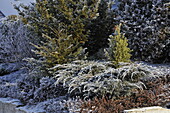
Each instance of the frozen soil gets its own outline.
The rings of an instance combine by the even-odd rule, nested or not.
[[[1,63],[0,66],[0,97],[9,97],[21,100],[22,103],[24,104],[25,108],[29,108],[34,109],[38,112],[38,109],[47,113],[67,113],[69,112],[65,105],[63,104],[65,100],[69,101],[69,97],[67,93],[67,89],[66,89],[61,85],[55,85],[55,81],[57,81],[53,78],[47,77],[31,77],[29,74],[29,70],[23,66],[26,64],[22,63]],[[170,64],[152,64],[144,62],[135,62],[135,64],[139,65],[143,68],[150,72],[154,75],[164,76],[165,75],[170,75]]]

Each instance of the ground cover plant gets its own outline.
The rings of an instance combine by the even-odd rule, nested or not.
[[[111,66],[115,66],[110,62],[98,62],[90,61],[92,62],[86,61],[76,61],[69,64],[61,65],[57,65],[53,68],[52,68],[55,73],[54,72],[54,77],[57,79],[56,84],[63,84],[64,87],[68,88],[68,92],[72,97],[79,96],[85,98],[83,99],[89,98],[96,97],[94,96],[101,97],[104,95],[108,95],[108,98],[116,98],[120,96],[121,95],[130,95],[130,93],[134,91],[132,90],[136,88],[141,88],[141,90],[144,85],[140,80],[141,78],[149,76],[152,76],[152,74],[145,70],[145,68],[139,66],[134,64],[128,65],[121,68],[116,69]]]
[[[142,90],[136,89],[138,90],[134,90],[133,94],[130,96],[120,96],[116,99],[108,99],[107,97],[97,98],[93,98],[95,99],[85,101],[80,99],[78,100],[67,101],[65,105],[68,106],[69,109],[74,112],[76,111],[82,113],[88,113],[86,112],[95,113],[121,113],[125,110],[133,108],[143,107],[156,106],[161,106],[165,107],[166,105],[166,101],[167,103],[170,99],[167,95],[169,95],[168,90],[164,88],[166,87],[169,86],[169,77],[170,75],[167,75],[164,77],[155,78],[149,81],[144,80],[147,88]],[[70,105],[71,103],[75,106],[79,106],[77,108]]]

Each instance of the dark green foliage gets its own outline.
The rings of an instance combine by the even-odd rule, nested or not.
[[[89,56],[93,56],[99,49],[107,47],[108,40],[108,35],[112,33],[114,14],[108,6],[112,4],[107,0],[101,0],[97,2],[97,0],[87,1],[74,0],[71,2],[73,0],[70,0],[63,2],[62,0],[53,0],[55,1],[49,0],[42,0],[41,2],[37,0],[37,4],[33,4],[33,6],[25,7],[27,6],[20,6],[26,10],[20,11],[20,14],[24,16],[25,20],[23,21],[27,20],[30,24],[34,26],[37,33],[38,32],[41,37],[41,33],[43,33],[51,37],[55,37],[55,36],[52,29],[50,28],[57,28],[61,22],[65,24],[68,28],[67,27],[68,32],[72,33],[74,37],[78,38],[82,38],[80,39],[83,43],[86,41],[85,45],[83,44],[82,44],[84,48],[87,48],[87,52],[89,53]],[[83,7],[83,2],[87,2],[87,7]],[[75,32],[82,33],[82,36],[80,33],[79,35],[75,34]],[[70,4],[65,6],[64,6],[64,4],[68,4]],[[15,8],[19,10],[18,6]],[[63,13],[67,11],[68,13]],[[62,2],[64,3],[63,5]]]
[[[91,30],[90,31],[89,35],[88,40],[85,45],[86,48],[87,46],[87,50],[89,54],[89,56],[94,56],[96,58],[100,57],[99,56],[95,56],[96,51],[97,52],[101,49],[106,48],[104,47],[108,47],[108,36],[113,32],[112,29],[114,26],[114,12],[107,6],[114,4],[112,3],[111,3],[107,0],[101,0],[101,3],[99,4],[99,8],[98,10],[99,16],[90,23],[89,24],[86,28],[87,30]]]
[[[20,13],[28,22],[31,25],[35,27],[36,32],[40,33],[41,36],[41,33],[47,34],[51,37],[55,34],[51,28],[58,28],[59,24],[63,23],[65,27],[67,27],[69,33],[74,35],[74,37],[78,38],[83,41],[87,40],[86,35],[86,31],[83,29],[85,25],[86,24],[97,17],[98,6],[100,2],[97,0],[92,0],[90,4],[88,0],[83,1],[79,0],[37,0],[37,3],[30,6],[29,7],[21,5],[20,7],[21,7],[25,10],[21,11],[18,6],[16,8]],[[76,34],[75,33],[79,32],[83,34],[84,32],[84,35]]]
[[[118,20],[118,22],[122,22],[125,24],[122,26],[122,30],[129,41],[129,47],[134,50],[133,51],[132,53],[133,59],[147,61],[156,63],[169,62],[170,62],[170,33],[170,24],[169,11],[168,4],[169,0],[119,0],[120,2],[118,10],[116,10],[117,16],[116,20]]]

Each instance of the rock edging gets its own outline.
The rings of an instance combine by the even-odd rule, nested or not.
[[[43,111],[37,111],[33,109],[32,110],[31,106],[29,110],[28,106],[23,106],[23,105],[18,99],[4,98],[0,98],[0,113],[46,113],[42,110]]]
[[[168,109],[163,108],[158,106],[154,106],[152,107],[147,107],[135,109],[127,110],[124,111],[124,113],[170,113],[170,110]]]

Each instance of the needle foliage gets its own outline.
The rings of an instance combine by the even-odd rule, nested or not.
[[[115,67],[119,67],[119,63],[122,62],[130,62],[131,53],[130,55],[131,50],[128,47],[128,41],[125,37],[124,34],[123,34],[120,32],[121,28],[121,24],[120,24],[115,27],[115,31],[113,35],[110,35],[109,43],[109,47],[110,48],[106,49],[106,55],[109,59],[109,60],[113,61],[113,62],[115,65]]]
[[[85,25],[90,21],[94,19],[98,16],[98,8],[100,1],[101,0],[47,0],[37,0],[35,4],[32,4],[32,6],[25,6],[21,5],[21,6],[24,10],[21,11],[18,6],[16,8],[25,19],[27,23],[28,24],[34,27],[36,33],[40,34],[41,40],[40,38],[41,41],[39,45],[33,45],[38,49],[33,51],[43,57],[44,62],[46,67],[48,68],[52,67],[57,64],[61,64],[65,63],[84,57],[83,54],[85,50],[81,47],[87,40],[88,33],[89,31],[85,29]]]

